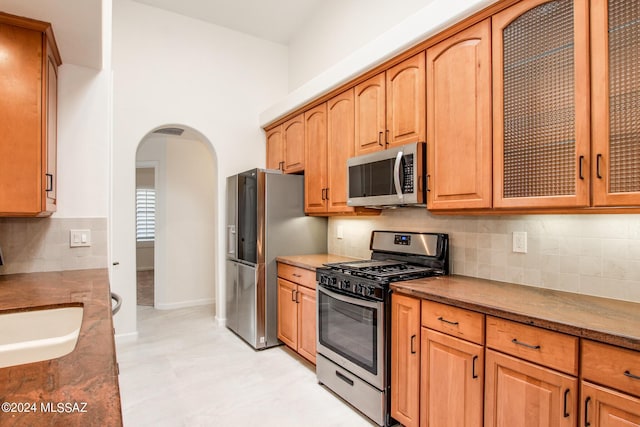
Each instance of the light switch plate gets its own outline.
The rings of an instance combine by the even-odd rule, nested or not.
[[[87,229],[70,229],[70,247],[87,247],[91,246],[91,230]]]
[[[527,232],[513,232],[513,242],[512,251],[516,253],[527,253]]]

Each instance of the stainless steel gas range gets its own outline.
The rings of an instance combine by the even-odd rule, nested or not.
[[[329,264],[317,269],[318,293],[317,299],[318,321],[317,365],[316,369],[318,381],[332,390],[380,426],[389,426],[397,423],[390,415],[390,327],[391,311],[389,283],[393,282],[447,274],[449,261],[448,235],[439,233],[372,231],[370,247],[372,251],[371,260]]]

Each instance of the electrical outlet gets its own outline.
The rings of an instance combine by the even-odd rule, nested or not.
[[[336,238],[339,239],[343,239],[344,237],[344,230],[342,225],[338,225],[336,229]]]
[[[512,251],[516,253],[527,253],[527,232],[513,232]]]

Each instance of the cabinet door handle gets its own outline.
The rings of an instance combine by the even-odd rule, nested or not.
[[[459,322],[455,321],[450,321],[446,319],[445,320],[442,316],[437,319],[438,320],[442,322],[446,323],[450,325],[457,326],[459,325]]]
[[[411,354],[416,354],[415,344],[416,334],[415,334],[411,336]]]
[[[321,200],[325,200],[326,199],[325,192],[326,189],[323,188],[321,191]]]
[[[627,369],[624,373],[625,376],[632,379],[636,380],[640,380],[640,376],[635,375],[633,374],[628,370]]]
[[[567,399],[570,392],[570,389],[566,389],[564,393],[563,410],[563,414],[564,418],[568,418],[570,415],[568,412],[567,408],[568,406],[568,399]]]
[[[51,192],[53,189],[53,175],[48,173],[46,173],[46,187],[45,191],[47,192]]]
[[[385,147],[388,147],[389,143],[389,130],[386,130],[385,133]]]
[[[284,161],[280,161],[279,164],[278,169],[281,169],[279,170],[284,171],[284,163],[285,163]]]
[[[299,303],[299,299],[298,297],[300,292],[296,290],[295,293],[295,302],[298,303]]]
[[[428,173],[425,178],[425,180],[426,192],[430,192],[429,184],[430,176]]]
[[[473,379],[477,379],[479,377],[477,373],[476,372],[476,363],[479,357],[478,355],[475,355],[472,360],[472,377]]]
[[[378,137],[378,144],[381,146],[383,146],[382,141],[382,136],[383,132],[381,131],[380,130]]]
[[[602,179],[602,177],[600,169],[602,157],[603,157],[602,154],[597,154],[596,161],[596,175],[598,179]]]
[[[589,404],[591,400],[591,397],[587,397],[585,401],[584,416],[584,427],[589,427],[592,425],[591,424],[588,419],[588,412]]]
[[[326,188],[325,191],[326,200],[329,200],[329,188]]]
[[[513,338],[515,339],[512,339],[512,343],[531,349],[536,350],[540,350],[541,346],[539,345],[533,345],[522,342],[517,340],[517,338]]]
[[[303,276],[301,275],[296,273],[292,273],[292,276],[297,278],[301,278]]]
[[[292,289],[291,294],[291,301],[292,301],[296,302],[296,298],[295,293],[296,295],[296,290],[294,289]]]
[[[584,178],[583,173],[583,169],[584,157],[582,154],[579,158],[579,177],[582,181]]]

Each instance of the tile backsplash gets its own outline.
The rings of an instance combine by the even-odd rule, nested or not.
[[[402,208],[393,210],[384,210],[379,217],[343,218],[329,218],[328,247],[330,253],[363,258],[370,258],[369,243],[371,230],[390,230],[444,232],[449,234],[450,242],[451,272],[456,274],[631,301],[640,302],[640,215],[627,214],[605,215],[597,214],[569,215],[485,216],[434,216],[422,208]],[[512,253],[512,232],[523,231],[527,233],[527,253]],[[340,226],[344,239],[336,238]]]
[[[0,218],[0,244],[4,257],[4,265],[0,267],[0,275],[18,273],[84,269],[93,268],[107,268],[107,218]],[[69,248],[69,233],[70,229],[91,229],[91,247]]]

